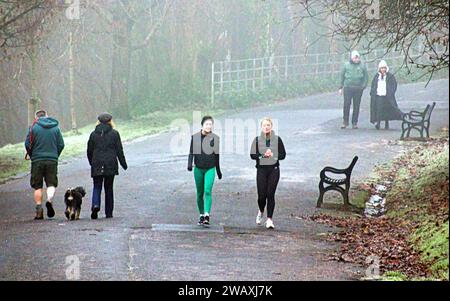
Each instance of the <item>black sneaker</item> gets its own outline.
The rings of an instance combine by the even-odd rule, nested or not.
[[[203,225],[205,220],[205,218],[202,214],[202,217],[201,215],[197,224],[198,225]]]
[[[46,205],[47,211],[47,215],[49,218],[53,218],[55,216],[55,212],[51,202],[48,202],[47,200]]]
[[[209,216],[205,216],[204,219],[203,225],[208,226],[210,225],[210,217]]]
[[[43,220],[44,218],[44,212],[43,208],[38,208],[40,209],[36,209],[36,215],[34,219],[37,220]]]
[[[95,207],[93,209],[92,207],[91,218],[92,219],[97,219],[98,217],[98,213],[100,209],[101,208]]]

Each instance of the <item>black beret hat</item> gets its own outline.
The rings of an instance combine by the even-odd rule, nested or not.
[[[98,116],[98,120],[102,123],[107,123],[112,120],[112,115],[108,113],[103,113]]]

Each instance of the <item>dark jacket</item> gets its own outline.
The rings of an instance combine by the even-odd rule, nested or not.
[[[397,82],[395,77],[392,73],[388,72],[386,74],[386,94],[385,98],[381,99],[377,94],[378,81],[379,73],[375,75],[372,81],[370,93],[371,98],[370,111],[370,119],[371,123],[376,123],[378,119],[383,120],[402,120],[402,113],[398,107],[395,95],[397,88]]]
[[[25,143],[26,152],[30,155],[32,162],[48,160],[49,161],[57,161],[64,147],[64,142],[63,137],[59,128],[59,123],[56,119],[49,117],[41,117],[32,125],[28,131]]]
[[[201,131],[191,136],[190,150],[188,158],[188,170],[192,170],[194,163],[197,168],[204,169],[216,168],[216,172],[219,178],[222,178],[222,175],[220,167],[220,137],[213,133],[211,133],[208,135],[203,135]]]
[[[361,62],[357,64],[350,60],[349,62],[346,62],[341,71],[340,78],[340,88],[348,87],[364,89],[367,87],[368,81],[368,72],[366,66]]]
[[[127,165],[120,136],[116,130],[112,129],[111,125],[102,123],[97,125],[95,129],[91,134],[88,142],[87,153],[87,157],[91,166],[91,176],[107,176],[118,175],[118,159],[123,169],[127,170]]]
[[[265,134],[261,133],[261,135],[255,138],[252,144],[250,154],[251,159],[256,160],[256,168],[271,168],[279,166],[279,161],[285,159],[286,153],[284,145],[282,139],[278,136],[272,131],[271,138],[269,139],[266,138]],[[269,158],[264,158],[263,155],[270,147],[274,156]]]

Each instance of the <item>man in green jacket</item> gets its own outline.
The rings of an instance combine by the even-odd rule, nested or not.
[[[43,214],[42,201],[43,183],[45,179],[47,190],[47,200],[46,204],[47,210],[47,216],[51,218],[55,215],[52,202],[58,182],[57,173],[58,159],[64,147],[64,141],[59,126],[59,122],[55,119],[47,116],[46,111],[40,110],[35,113],[36,118],[30,127],[25,142],[25,146],[27,153],[27,158],[31,159],[31,173],[30,184],[34,190],[34,198],[36,205],[36,214],[35,219],[40,220],[44,218]]]
[[[358,122],[361,100],[364,89],[367,87],[368,81],[368,74],[366,66],[361,62],[360,55],[357,51],[352,51],[350,61],[346,62],[341,72],[341,76],[339,93],[344,95],[343,124],[341,128],[344,129],[349,126],[349,119],[350,107],[353,100],[353,108],[352,125],[354,129],[358,129]]]

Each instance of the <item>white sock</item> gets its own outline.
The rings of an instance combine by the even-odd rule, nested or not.
[[[209,217],[209,213],[205,213],[205,218],[206,216]]]
[[[46,190],[47,196],[47,200],[50,202],[52,202],[53,198],[55,194],[56,188],[52,186],[48,187],[47,188],[47,192]]]

